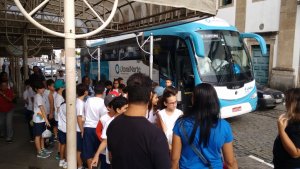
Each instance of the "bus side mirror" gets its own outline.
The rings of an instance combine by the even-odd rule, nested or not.
[[[184,33],[184,35],[185,35],[190,38],[190,39],[192,42],[195,52],[198,57],[204,57],[205,55],[205,51],[203,39],[201,37],[199,33],[195,32],[187,32],[189,33]]]
[[[264,38],[257,34],[249,33],[241,33],[240,36],[242,39],[249,38],[255,39],[259,44],[261,49],[262,55],[265,56],[267,55],[267,48],[266,43],[264,39]]]

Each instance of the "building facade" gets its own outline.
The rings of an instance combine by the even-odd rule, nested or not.
[[[300,9],[300,0],[219,0],[217,17],[225,19],[231,24],[236,26],[240,32],[250,32],[259,34],[265,38],[267,44],[268,56],[262,56],[256,41],[252,40],[247,40],[247,45],[251,54],[254,67],[255,77],[258,82],[284,91],[289,88],[296,87],[300,87]]]

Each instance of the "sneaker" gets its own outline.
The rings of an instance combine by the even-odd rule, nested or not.
[[[41,151],[47,154],[50,154],[54,151],[46,149],[42,149]]]
[[[66,161],[63,165],[63,168],[66,169],[68,168],[67,162]]]
[[[37,157],[40,158],[47,158],[51,155],[49,154],[47,154],[41,151],[41,152],[37,154]]]
[[[59,167],[63,167],[65,163],[65,160],[60,160],[59,163]]]

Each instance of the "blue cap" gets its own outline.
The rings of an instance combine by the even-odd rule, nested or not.
[[[65,88],[65,84],[63,80],[56,80],[54,84],[54,88],[57,89],[61,88]]]
[[[154,89],[154,91],[157,95],[159,97],[163,95],[164,89],[164,88],[160,86],[156,86]]]

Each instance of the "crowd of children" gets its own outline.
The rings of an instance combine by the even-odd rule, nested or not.
[[[82,169],[85,167],[91,168],[99,165],[101,169],[109,169],[111,168],[108,150],[107,149],[107,130],[112,121],[127,110],[128,103],[127,96],[127,90],[122,78],[114,79],[113,81],[99,82],[92,86],[89,77],[83,77],[82,84],[78,84],[76,88],[77,97],[76,102],[76,106],[77,124],[76,128],[77,134],[77,168]],[[65,80],[58,78],[55,82],[51,79],[46,81],[46,85],[41,81],[35,81],[25,80],[26,87],[23,96],[26,106],[25,115],[29,130],[30,136],[30,140],[35,143],[36,153],[38,158],[47,158],[51,156],[52,151],[45,148],[45,139],[42,134],[47,128],[51,130],[54,135],[50,138],[46,138],[52,141],[58,141],[57,148],[59,162],[58,163],[59,167],[67,168],[66,147],[67,134],[66,125],[67,118]],[[281,116],[278,121],[278,130],[279,134],[274,143],[274,164],[276,168],[285,168],[287,163],[292,167],[299,167],[300,163],[297,158],[300,156],[299,145],[299,128],[300,92],[299,88],[288,90],[286,94],[286,102],[287,114]],[[183,114],[182,110],[177,109],[177,92],[176,88],[172,86],[172,81],[167,79],[164,88],[154,83],[150,100],[145,118],[154,125],[162,129],[167,139],[170,152],[172,149],[173,128],[176,122]]]
[[[77,163],[78,169],[84,168],[83,166],[90,168],[99,164],[101,169],[107,169],[111,168],[107,149],[107,138],[106,131],[111,121],[117,116],[126,111],[128,102],[127,97],[126,88],[122,78],[114,79],[113,81],[99,82],[92,86],[89,77],[83,77],[82,83],[77,85],[76,90],[77,95],[76,104],[77,124],[76,128],[77,134]],[[65,80],[61,79],[56,79],[56,81],[49,79],[46,84],[39,80],[35,81],[25,80],[26,87],[23,96],[26,106],[25,115],[29,130],[30,136],[30,140],[35,143],[36,152],[38,158],[47,158],[51,156],[52,151],[45,148],[45,138],[42,136],[44,131],[47,129],[51,130],[53,134],[51,138],[47,138],[50,142],[54,142],[58,141],[57,146],[57,153],[56,158],[59,160],[58,165],[63,168],[67,168],[66,147],[67,134],[66,125],[67,118]],[[169,142],[171,149],[172,129],[177,119],[183,113],[176,108],[177,102],[176,96],[177,92],[170,80],[166,80],[166,88],[156,85],[153,88],[151,99],[146,117],[150,122],[162,128]]]

